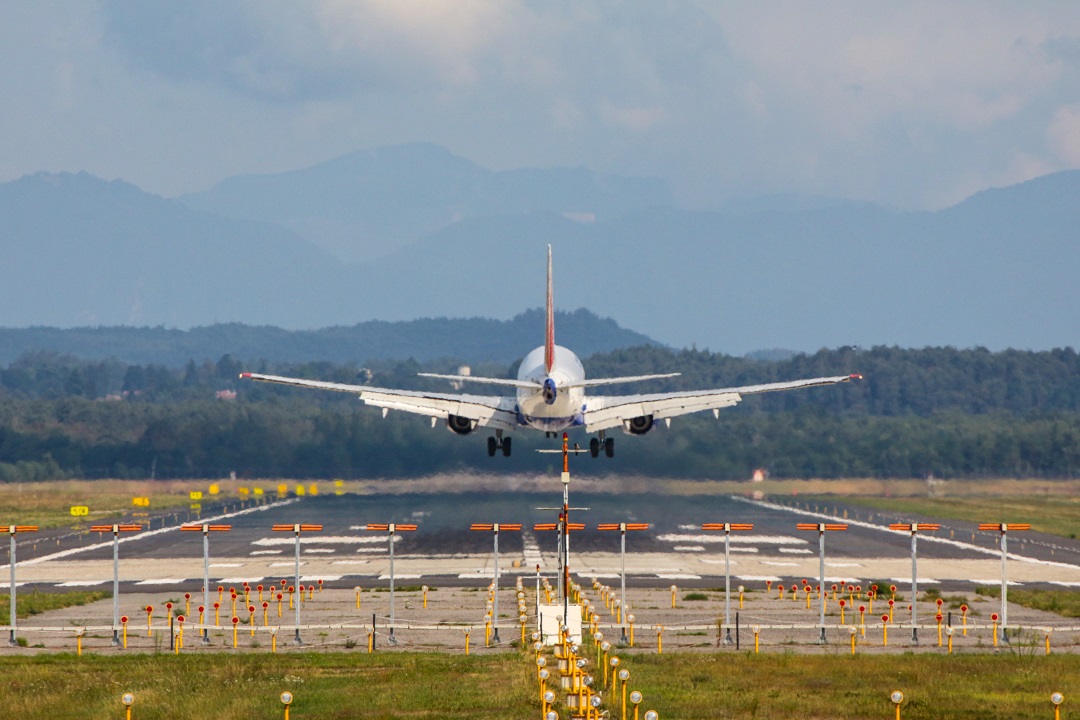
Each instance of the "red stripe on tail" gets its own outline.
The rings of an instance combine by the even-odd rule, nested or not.
[[[546,311],[545,363],[546,372],[550,373],[553,367],[555,353],[554,330],[553,289],[552,280],[552,266],[551,247],[549,244],[548,249],[547,282]]]

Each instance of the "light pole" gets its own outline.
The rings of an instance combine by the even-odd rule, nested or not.
[[[1002,577],[1001,588],[1001,638],[1003,642],[1008,642],[1007,633],[1007,577],[1006,573],[1007,565],[1007,532],[1012,531],[1023,531],[1031,529],[1031,525],[1024,523],[979,523],[979,530],[999,531],[1000,535]]]
[[[722,530],[724,534],[725,564],[725,623],[726,629],[725,644],[732,644],[734,641],[731,636],[730,582],[730,532],[735,531],[749,531],[753,529],[753,524],[717,523],[706,523],[701,526],[703,531],[711,531]]]
[[[324,527],[320,524],[274,524],[272,530],[295,533],[295,586],[299,591],[300,581],[300,537],[302,532],[320,532]],[[300,607],[302,603],[299,599],[295,604],[295,629],[294,644],[303,645],[300,633]]]
[[[20,532],[37,532],[40,526],[32,525],[9,525],[8,530],[10,537],[10,627],[9,645],[17,646],[16,632],[17,624],[16,579],[16,535]]]
[[[598,525],[598,530],[603,531],[612,531],[616,530],[620,531],[621,583],[620,601],[624,609],[627,605],[626,600],[626,568],[625,564],[626,550],[626,531],[631,531],[648,530],[650,525],[646,523],[608,523]],[[625,645],[628,641],[625,621],[621,628],[622,633],[621,642]]]
[[[114,536],[113,551],[114,578],[113,585],[113,644],[119,646],[121,642],[119,635],[120,616],[119,611],[118,551],[119,532],[126,532],[141,531],[141,525],[129,524],[114,524],[112,525],[95,525],[90,527],[90,531],[103,532],[112,532]]]
[[[212,531],[227,531],[231,530],[232,525],[213,525],[203,524],[181,525],[181,531],[201,531],[203,535],[204,567],[203,608],[207,610],[210,606],[209,599],[209,549],[208,534]],[[205,646],[210,643],[208,630],[205,626],[202,630],[202,642]]]
[[[825,629],[825,606],[827,593],[825,586],[825,532],[830,531],[845,531],[849,528],[847,524],[805,523],[797,523],[797,529],[817,531],[819,535],[819,551],[820,627],[819,643],[824,644],[826,640]]]
[[[390,594],[390,614],[388,640],[389,644],[396,644],[396,639],[394,635],[395,615],[395,584],[394,561],[394,551],[395,533],[399,531],[416,531],[418,525],[412,524],[398,524],[394,523],[384,524],[369,524],[365,527],[370,531],[383,531],[388,533],[389,554]]]
[[[924,523],[911,523],[909,524],[890,524],[890,529],[897,531],[906,531],[911,533],[912,589],[911,619],[912,629],[912,643],[918,645],[917,608],[917,536],[918,530],[940,530],[940,524]]]
[[[492,641],[496,644],[500,642],[498,631],[498,599],[499,577],[498,561],[499,557],[499,530],[512,531],[520,531],[522,525],[518,523],[513,524],[499,523],[487,524],[473,523],[470,529],[474,531],[492,531],[494,536],[494,568],[493,619],[493,632]]]

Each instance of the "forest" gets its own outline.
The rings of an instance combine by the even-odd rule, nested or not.
[[[812,376],[862,373],[862,382],[750,397],[734,408],[680,418],[639,438],[616,433],[616,457],[576,460],[575,472],[593,474],[629,472],[702,479],[745,479],[758,467],[776,478],[880,477],[889,478],[1074,477],[1080,469],[1080,357],[1072,348],[1038,352],[943,348],[838,348],[776,360],[742,358],[704,351],[645,346],[595,354],[583,360],[590,377],[679,371],[680,377],[606,389],[607,394],[746,385]],[[0,482],[70,478],[219,478],[234,473],[239,477],[362,478],[414,476],[442,472],[530,473],[551,467],[553,457],[533,450],[556,445],[539,433],[517,433],[513,458],[487,458],[483,430],[462,438],[424,418],[366,407],[352,395],[269,386],[239,380],[239,372],[249,370],[376,386],[450,390],[446,382],[416,377],[419,371],[455,372],[460,359],[384,361],[370,364],[244,362],[228,356],[172,368],[38,352],[24,355],[0,369]],[[473,374],[513,377],[517,367],[510,365],[472,366]],[[571,431],[571,440],[587,446],[588,435]]]

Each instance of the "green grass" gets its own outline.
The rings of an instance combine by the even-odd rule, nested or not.
[[[1080,591],[1066,590],[1020,589],[1010,589],[1008,593],[1008,599],[1010,603],[1015,603],[1029,608],[1056,613],[1064,617],[1080,617]],[[980,586],[975,589],[978,595],[1000,599],[1001,589],[997,586],[990,587]]]
[[[216,654],[107,657],[53,655],[24,658],[0,657],[0,679],[6,713],[22,720],[55,720],[124,717],[120,697],[126,691],[135,695],[132,717],[142,720],[173,718],[281,718],[283,707],[278,699],[283,690],[294,694],[291,718],[457,718],[530,717],[539,713],[533,701],[535,681],[526,660],[515,654],[473,656],[421,653]]]
[[[1033,496],[1017,495],[988,497],[914,497],[892,498],[871,497],[809,498],[810,502],[817,499],[825,503],[841,502],[881,510],[940,518],[989,523],[994,522],[1030,523],[1033,530],[1063,537],[1076,538],[1080,524],[1080,498],[1057,496]]]
[[[690,592],[683,595],[682,600],[685,601],[704,601],[708,600],[708,594],[701,592]]]
[[[293,692],[292,719],[376,718],[385,719],[532,717],[539,715],[532,653],[485,655],[356,652],[328,653],[143,655],[75,657],[71,654],[0,658],[0,685],[7,715],[25,720],[63,720],[92,717],[122,717],[121,693],[134,693],[133,717],[140,719],[235,717],[281,717],[280,692]],[[972,720],[990,717],[1049,718],[1049,694],[1057,690],[1072,698],[1080,691],[1080,655],[1019,653],[963,655],[913,654],[848,656],[844,645],[817,654],[725,652],[624,655],[623,666],[631,672],[630,687],[644,693],[641,713],[654,708],[661,718],[757,718],[771,720],[893,717],[888,693],[899,689],[907,696],[901,712],[906,719]],[[604,707],[619,716],[610,696]],[[563,718],[566,708],[555,706]]]
[[[16,597],[18,618],[25,618],[49,611],[68,607],[85,605],[103,599],[112,597],[112,592],[100,590],[90,591],[76,591],[61,593],[42,593],[35,590],[30,592],[18,592]],[[0,625],[10,624],[10,594],[4,592],[0,597]]]

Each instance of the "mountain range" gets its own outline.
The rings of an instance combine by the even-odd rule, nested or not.
[[[1046,348],[1080,344],[1080,290],[1072,277],[1080,263],[1080,172],[1064,172],[977,194],[952,207],[934,212],[901,212],[862,203],[800,198],[753,199],[704,212],[675,207],[663,181],[609,176],[578,167],[491,172],[432,144],[411,144],[355,153],[296,172],[229,179],[203,193],[172,199],[150,195],[123,181],[105,181],[86,174],[35,174],[0,185],[0,326],[160,326],[182,329],[228,322],[305,329],[444,316],[508,319],[543,302],[545,245],[554,246],[556,306],[583,307],[667,344],[701,346],[737,354],[771,346],[810,351],[825,346],[872,345]]]

